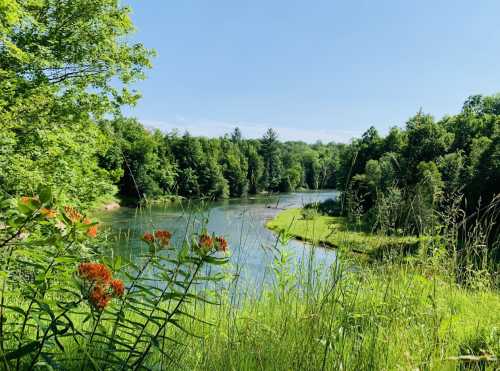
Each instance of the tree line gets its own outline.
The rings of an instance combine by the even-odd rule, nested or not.
[[[419,112],[408,120],[404,128],[393,127],[385,137],[381,137],[375,128],[371,127],[359,138],[346,147],[337,170],[337,187],[345,191],[343,213],[363,215],[373,228],[389,229],[393,227],[408,228],[412,232],[422,233],[435,226],[436,213],[453,203],[465,210],[471,216],[477,208],[489,204],[500,191],[500,95],[489,96],[473,95],[466,100],[460,113],[436,120],[430,115]]]
[[[334,144],[323,144],[319,143],[311,145],[301,142],[279,142],[277,133],[271,128],[260,139],[244,139],[238,127],[230,134],[217,138],[195,137],[186,132],[182,136],[175,132],[165,134],[157,130],[151,131],[144,128],[136,119],[122,118],[117,120],[106,122],[103,126],[115,143],[99,159],[101,166],[110,173],[120,174],[117,184],[121,195],[130,198],[153,198],[164,195],[178,195],[189,197],[215,199],[231,197],[238,197],[261,192],[285,192],[303,189],[334,188],[336,184],[335,175],[335,162],[338,158],[338,147]]]
[[[426,220],[424,213],[441,203],[444,194],[462,193],[471,209],[480,202],[488,202],[499,190],[499,139],[500,97],[475,95],[467,98],[460,113],[437,120],[421,111],[408,120],[403,128],[393,127],[384,138],[373,127],[350,143],[308,144],[301,142],[280,142],[276,132],[270,128],[260,139],[244,139],[239,129],[221,138],[204,138],[190,135],[147,130],[135,119],[123,117],[121,109],[125,105],[134,105],[141,95],[129,87],[131,83],[144,78],[154,52],[126,37],[134,30],[127,7],[121,6],[117,0],[97,0],[90,2],[82,0],[53,2],[48,0],[37,2],[8,1],[0,6],[0,191],[7,195],[33,194],[40,183],[52,187],[60,197],[84,208],[117,194],[126,199],[152,198],[173,194],[188,197],[225,198],[265,192],[283,192],[301,189],[337,188],[351,194],[345,204],[361,213],[374,215],[391,214],[391,223],[399,223],[404,216],[382,205],[403,203],[413,194],[422,194],[420,220]],[[416,203],[405,207],[416,208]]]

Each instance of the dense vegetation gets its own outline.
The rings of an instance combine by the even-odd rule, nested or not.
[[[224,137],[211,139],[147,130],[137,120],[121,117],[120,107],[137,102],[139,94],[126,88],[134,81],[144,77],[143,69],[149,67],[152,53],[141,45],[127,43],[124,37],[133,30],[127,8],[120,8],[114,0],[104,0],[91,4],[84,0],[73,2],[43,1],[39,2],[7,1],[0,9],[0,189],[9,195],[33,193],[39,183],[57,186],[61,193],[85,207],[100,199],[113,196],[118,192],[124,198],[153,198],[166,195],[215,198],[234,197],[266,191],[274,192],[301,189],[335,188],[344,189],[348,183],[363,196],[363,208],[368,211],[373,205],[405,198],[404,190],[426,189],[426,206],[437,203],[443,192],[463,192],[472,209],[481,197],[483,203],[489,202],[500,186],[499,133],[500,97],[471,96],[465,103],[461,113],[437,121],[421,112],[407,121],[405,129],[393,128],[384,139],[372,128],[348,145],[331,143],[310,145],[300,142],[279,142],[276,132],[270,129],[258,140],[243,139],[239,129]]]
[[[0,8],[0,369],[36,369],[411,369],[496,368],[500,351],[499,311],[500,251],[498,224],[500,181],[500,96],[469,96],[458,114],[437,120],[420,111],[401,128],[393,127],[384,138],[373,128],[349,144],[282,142],[271,128],[259,139],[244,139],[239,129],[219,139],[148,130],[135,119],[122,116],[122,105],[134,105],[140,94],[129,87],[151,66],[152,51],[128,40],[133,28],[128,9],[115,0],[2,0]],[[179,243],[172,247],[170,231],[152,228],[142,236],[146,249],[140,260],[131,262],[109,257],[109,236],[85,211],[115,196],[131,202],[174,196],[215,199],[251,194],[337,187],[342,192],[338,200],[282,213],[269,225],[277,230],[272,282],[260,295],[231,295],[239,292],[238,280],[225,280],[225,265],[229,263],[227,240],[206,230],[207,219],[188,218],[195,233],[177,236]],[[324,272],[312,262],[292,260],[290,253],[277,244],[294,237],[338,247],[339,262]],[[377,261],[350,260],[354,249],[370,253]],[[416,247],[400,251],[400,245]]]
[[[373,127],[366,131],[360,140],[356,140],[349,146],[346,154],[341,157],[342,163],[338,170],[338,185],[340,189],[352,192],[351,198],[356,198],[361,207],[361,212],[372,212],[372,221],[378,223],[377,227],[384,228],[387,224],[411,228],[413,232],[425,233],[432,223],[429,211],[435,209],[445,197],[463,195],[467,202],[467,208],[469,212],[477,207],[480,200],[483,205],[491,202],[500,189],[500,96],[483,97],[478,95],[468,98],[459,114],[436,121],[429,115],[419,112],[407,121],[405,129],[393,128],[385,138],[380,137]],[[389,215],[383,218],[380,214],[386,204],[402,211],[388,210]],[[408,220],[409,210],[418,220]],[[418,202],[414,201],[418,195]]]
[[[108,172],[115,172],[123,174],[118,183],[121,196],[129,198],[156,198],[167,195],[214,199],[230,197],[239,197],[264,191],[275,192],[293,191],[301,188],[312,189],[335,187],[334,170],[339,149],[333,144],[326,145],[319,143],[312,146],[302,142],[279,142],[275,131],[270,128],[260,140],[249,140],[243,139],[237,127],[231,135],[219,138],[192,137],[188,132],[179,137],[176,132],[164,134],[157,130],[153,132],[146,130],[137,120],[122,118],[102,124],[115,144],[100,158],[101,164]]]

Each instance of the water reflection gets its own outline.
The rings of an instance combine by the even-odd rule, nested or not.
[[[231,252],[231,266],[229,270],[240,286],[250,287],[259,290],[263,284],[271,280],[272,263],[276,255],[276,248],[284,248],[277,240],[277,235],[265,228],[265,222],[273,217],[280,211],[286,208],[300,207],[307,203],[320,201],[336,197],[337,191],[320,191],[316,192],[301,192],[270,196],[259,196],[247,199],[237,199],[212,202],[188,202],[172,205],[142,209],[122,208],[113,212],[100,215],[100,219],[111,227],[112,235],[117,239],[112,253],[136,261],[145,253],[147,248],[140,238],[145,231],[156,229],[166,229],[174,233],[173,243],[177,244],[184,238],[205,223],[210,233],[225,236],[229,243]],[[335,260],[335,250],[318,247],[313,247],[297,240],[289,240],[286,245],[287,249],[298,262],[303,262],[302,266],[329,267]]]

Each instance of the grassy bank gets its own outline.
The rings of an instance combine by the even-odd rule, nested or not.
[[[500,296],[492,292],[466,292],[445,279],[409,267],[387,266],[355,273],[343,274],[342,281],[337,281],[334,273],[329,280],[303,292],[295,286],[285,293],[279,289],[270,290],[259,300],[247,300],[240,310],[227,306],[205,312],[205,318],[214,322],[216,326],[203,328],[203,340],[189,343],[186,362],[191,369],[249,370],[296,370],[300,369],[355,370],[375,369],[406,370],[424,369],[441,370],[454,370],[460,366],[475,369],[495,369],[498,365],[494,355],[500,352],[500,334],[498,311],[500,307]]]
[[[183,310],[193,317],[184,317],[179,324],[185,331],[173,326],[168,327],[168,336],[174,340],[163,345],[161,350],[171,358],[161,358],[160,348],[154,350],[146,365],[150,369],[211,370],[363,370],[368,369],[401,370],[427,369],[432,370],[453,370],[458,368],[495,370],[499,364],[496,358],[500,352],[500,332],[499,321],[500,295],[492,291],[467,291],[454,284],[450,279],[427,267],[406,265],[384,265],[353,271],[347,261],[332,269],[327,277],[320,280],[315,274],[289,275],[293,259],[282,265],[276,265],[275,285],[271,285],[259,296],[247,296],[231,299],[227,292],[219,288],[213,295],[219,298],[220,306],[201,303],[184,305]],[[107,345],[95,341],[92,347],[84,349],[67,337],[63,344],[65,351],[58,360],[69,369],[75,369],[86,363],[87,367],[91,366],[85,354],[98,366],[108,350]],[[77,328],[91,330],[93,324],[82,317],[72,318]],[[145,321],[144,316],[128,311],[127,318],[140,323]],[[111,318],[105,313],[101,324],[111,333]],[[122,334],[120,341],[133,343],[134,336]],[[153,322],[146,327],[146,332],[153,332],[157,329]],[[116,353],[112,356],[125,359],[128,353]],[[116,310],[116,305],[106,309],[110,313]],[[148,345],[140,342],[138,348]],[[163,312],[159,311],[154,316],[161,316]]]
[[[256,370],[450,370],[458,369],[498,370],[500,349],[500,294],[493,286],[459,286],[454,268],[445,257],[419,255],[412,259],[379,260],[376,264],[361,264],[342,249],[338,250],[336,262],[325,268],[319,254],[300,259],[299,252],[276,243],[268,252],[274,257],[270,277],[262,291],[254,292],[231,274],[225,275],[218,269],[230,261],[218,238],[216,244],[203,245],[211,236],[185,232],[184,241],[192,241],[174,246],[165,230],[156,230],[154,235],[145,233],[143,239],[149,248],[139,264],[134,265],[117,258],[101,257],[109,269],[100,262],[82,263],[82,255],[67,250],[77,243],[91,248],[95,240],[88,236],[89,223],[69,219],[77,211],[58,208],[67,218],[40,219],[52,239],[27,241],[25,247],[16,249],[11,271],[23,273],[26,266],[36,266],[42,279],[11,275],[13,281],[8,290],[2,290],[1,304],[0,369],[51,369]],[[343,219],[324,219],[317,216],[298,220],[311,242],[321,241],[307,231],[324,231],[336,222],[338,232],[353,240],[352,244],[368,244],[366,251],[377,251],[376,244],[388,243],[386,238],[342,228]],[[113,278],[128,277],[122,294],[109,294]],[[94,287],[101,287],[109,300],[101,307],[96,305]],[[294,232],[286,222],[300,217],[296,209],[278,215],[292,215],[291,219],[283,219],[283,229]],[[68,233],[61,235],[61,224],[65,219]],[[29,200],[19,210],[24,210],[37,201]],[[234,267],[224,266],[224,272],[234,272]],[[317,243],[313,243],[307,248],[316,249]],[[284,239],[287,232],[276,238]]]
[[[395,236],[387,236],[369,233],[347,223],[346,218],[328,216],[319,214],[315,214],[308,218],[304,218],[300,208],[283,210],[273,219],[267,222],[267,227],[277,232],[284,232],[291,237],[309,242],[318,245],[325,245],[330,247],[341,248],[351,251],[365,253],[373,257],[380,256],[391,251],[402,252],[409,252],[416,251],[421,240],[415,237],[407,236],[403,237]]]

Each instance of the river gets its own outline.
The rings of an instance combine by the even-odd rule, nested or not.
[[[239,279],[239,284],[260,287],[272,277],[272,264],[276,255],[275,246],[286,249],[291,255],[291,259],[312,264],[316,267],[328,267],[336,260],[335,250],[319,247],[313,247],[303,242],[291,239],[283,246],[277,242],[276,234],[265,227],[265,222],[275,216],[280,211],[287,208],[300,207],[307,203],[320,201],[336,197],[337,191],[310,191],[275,195],[207,202],[193,201],[150,207],[142,209],[123,208],[101,214],[99,218],[106,225],[110,227],[111,233],[115,240],[113,254],[122,256],[128,259],[137,260],[146,250],[146,246],[140,239],[144,232],[159,229],[165,229],[174,233],[173,245],[185,237],[186,230],[198,229],[205,221],[209,232],[225,236],[229,243],[231,256],[230,272]]]

